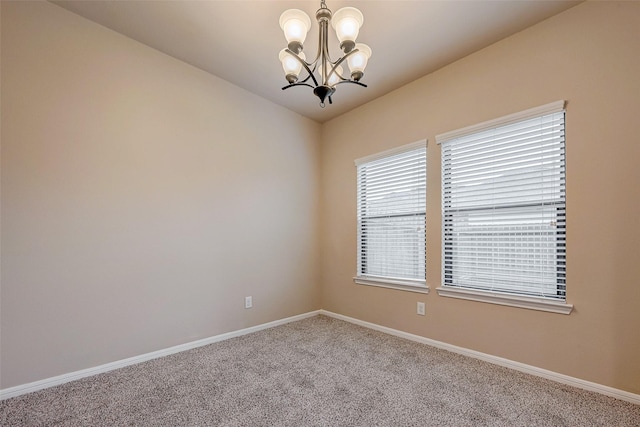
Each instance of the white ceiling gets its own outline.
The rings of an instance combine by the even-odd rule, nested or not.
[[[319,30],[313,17],[320,4],[320,0],[184,1],[73,1],[52,2],[84,17],[210,73],[318,122],[324,122],[502,39],[576,5],[580,1],[529,0],[413,1],[391,0],[327,0],[327,6],[334,12],[345,6],[358,7],[364,15],[364,23],[357,41],[370,45],[373,53],[362,81],[368,88],[347,84],[338,86],[331,105],[321,108],[310,87],[297,87],[281,90],[286,83],[278,57],[279,51],[287,45],[278,23],[280,14],[288,8],[303,9],[312,18],[312,28],[305,43],[306,57],[315,57]],[[337,39],[331,29],[330,42],[336,48],[331,53],[334,60],[338,58]]]

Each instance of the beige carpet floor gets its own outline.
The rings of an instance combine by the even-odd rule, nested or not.
[[[640,406],[560,384],[323,316],[311,318],[65,384],[0,402],[0,425],[7,426],[604,426],[609,427],[640,426]]]

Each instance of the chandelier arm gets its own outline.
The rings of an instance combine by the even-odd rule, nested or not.
[[[318,42],[317,53],[315,59],[308,64],[316,64],[320,57],[321,57],[323,40],[322,39],[321,28],[321,24],[320,20],[318,20],[319,30],[320,28],[320,33],[318,38]],[[326,9],[328,9],[325,4],[324,7]],[[323,8],[322,5],[321,4],[321,9]]]
[[[358,49],[353,49],[353,50],[343,56],[343,57],[339,58],[333,66],[327,77],[327,79],[331,77],[331,75],[335,73],[341,80],[341,82],[343,81],[347,81],[350,79],[346,79],[340,75],[336,72],[337,67],[342,63],[350,56],[355,53],[358,52]]]
[[[356,81],[348,79],[345,79],[334,84],[334,86],[344,83],[350,83],[362,86],[363,87],[368,87],[366,84]]]
[[[311,74],[310,74],[303,80],[296,83],[305,83],[311,78]],[[314,87],[310,85],[308,85],[311,87]]]
[[[288,47],[285,51],[290,54],[301,63],[306,70],[309,74],[309,75],[312,79],[315,85],[318,86],[318,84],[314,76],[312,71],[309,67],[309,65],[296,54],[291,51]],[[309,79],[308,78],[304,80],[305,81]]]
[[[313,88],[315,88],[315,86],[313,86],[307,83],[292,83],[292,84],[285,86],[280,89],[284,90],[295,86],[305,86]]]
[[[322,45],[321,38],[319,38],[317,53],[315,58],[313,61],[309,62],[310,65],[315,64],[318,60],[320,58],[321,50],[322,47],[320,46]]]

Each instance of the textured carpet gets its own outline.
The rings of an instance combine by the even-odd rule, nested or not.
[[[640,406],[567,386],[322,316],[300,321],[72,382],[0,402],[0,425],[6,426],[436,426],[640,426]]]

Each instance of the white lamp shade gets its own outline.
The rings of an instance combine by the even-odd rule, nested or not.
[[[300,73],[303,67],[303,66],[300,62],[284,49],[279,52],[279,58],[282,64],[286,76],[287,75],[293,75],[297,77]],[[306,56],[302,51],[298,55],[302,60],[306,60]]]
[[[356,43],[355,48],[359,51],[350,55],[347,59],[348,65],[351,72],[363,72],[372,53],[370,47],[365,44],[360,43]]]
[[[355,41],[357,37],[364,20],[362,13],[358,9],[351,7],[345,7],[340,9],[333,15],[331,23],[336,32],[337,37],[341,44],[344,40]]]
[[[302,45],[311,26],[311,22],[309,16],[304,12],[298,9],[289,9],[282,13],[279,20],[280,26],[284,33],[287,43],[298,42]]]
[[[341,81],[340,75],[341,77],[344,71],[342,66],[338,65],[336,68],[336,72],[329,76],[328,80],[327,85],[331,87],[335,85],[337,83]],[[327,62],[326,66],[327,74],[329,74],[330,73],[333,66]],[[321,74],[320,69],[318,69],[318,74],[320,78],[321,79],[322,79],[322,75]]]

